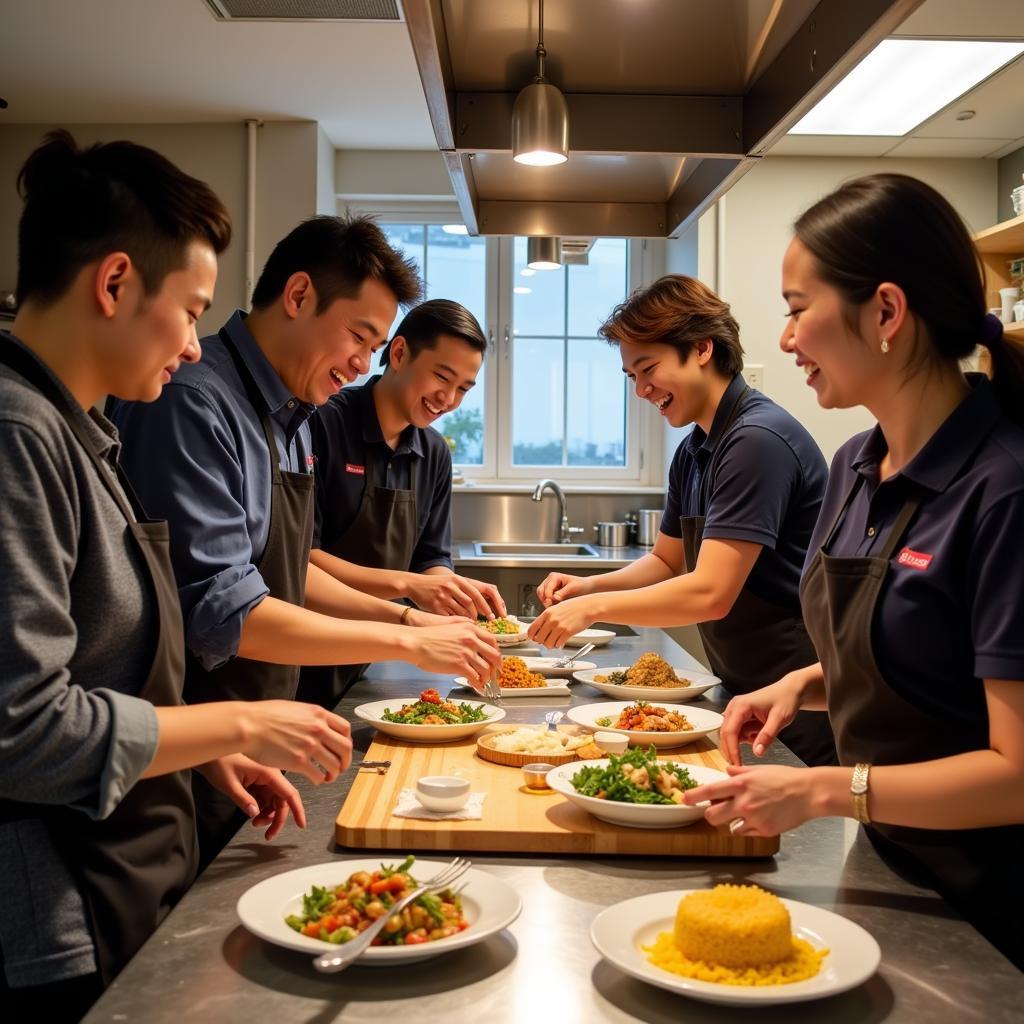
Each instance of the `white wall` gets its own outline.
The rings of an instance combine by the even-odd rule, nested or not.
[[[807,207],[849,178],[882,170],[915,175],[935,187],[947,197],[974,232],[995,222],[997,213],[997,161],[977,159],[857,159],[768,157],[738,182],[719,204],[718,291],[730,304],[740,326],[746,362],[764,365],[764,391],[806,425],[830,461],[835,450],[853,434],[873,424],[866,410],[821,410],[802,374],[778,347],[786,307],[780,295],[781,259],[791,237],[791,224]],[[708,267],[702,259],[701,276],[711,284]],[[706,243],[705,218],[701,222],[701,250]]]
[[[233,241],[221,259],[214,305],[200,321],[200,334],[214,332],[237,307],[244,305],[245,202],[247,145],[245,124],[240,122],[216,124],[94,125],[66,125],[80,144],[127,139],[157,149],[186,172],[208,183],[229,209],[233,225]],[[257,276],[273,245],[296,224],[317,212],[319,176],[318,125],[314,122],[267,122],[259,129],[257,144],[256,267]],[[14,185],[19,168],[51,125],[13,125],[0,127],[0,292],[14,288],[16,278],[17,226],[22,206]]]

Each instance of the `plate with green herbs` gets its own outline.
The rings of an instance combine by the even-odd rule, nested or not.
[[[681,802],[686,790],[727,778],[726,773],[699,764],[686,764],[658,758],[654,746],[646,748],[633,747],[621,755],[612,755],[606,759],[582,761],[558,766],[548,773],[547,782],[551,788],[600,820],[629,827],[668,829],[691,824],[703,818],[706,803],[691,806]]]

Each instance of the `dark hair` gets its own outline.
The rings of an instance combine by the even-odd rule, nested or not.
[[[17,293],[20,304],[31,300],[47,306],[64,294],[82,268],[112,252],[125,251],[138,271],[147,296],[157,292],[167,274],[185,266],[187,245],[195,241],[207,241],[218,255],[226,249],[231,239],[230,215],[208,185],[186,174],[154,150],[123,140],[80,149],[66,130],[48,132],[43,143],[31,153],[19,173],[16,186],[25,203],[19,224]]]
[[[637,344],[661,343],[675,346],[684,361],[698,342],[709,338],[713,341],[712,359],[717,369],[724,375],[731,378],[743,368],[743,350],[740,343],[738,325],[730,310],[730,306],[698,280],[682,275],[665,275],[646,288],[637,290],[615,308],[599,330],[599,334],[615,345],[621,342]]]
[[[404,338],[414,359],[425,349],[434,349],[442,335],[456,336],[478,352],[485,353],[487,348],[487,340],[476,318],[467,308],[451,300],[435,299],[421,303],[408,312],[394,332],[392,339],[381,353],[380,366],[386,369],[390,364],[390,355],[394,338],[400,336]]]
[[[980,342],[988,347],[992,357],[994,390],[1005,413],[1021,422],[1024,393],[1024,355],[988,327],[982,263],[963,221],[945,198],[929,185],[907,175],[886,173],[865,176],[849,182],[808,209],[794,224],[795,236],[815,258],[820,278],[837,289],[847,306],[851,326],[854,309],[869,300],[884,281],[896,284],[905,292],[908,306],[927,334],[925,338],[915,335],[907,365],[920,365],[931,357],[952,364],[970,355]],[[931,349],[922,356],[923,345]]]
[[[266,308],[281,295],[289,278],[299,271],[309,274],[318,298],[316,314],[321,314],[338,298],[355,298],[368,278],[379,280],[393,292],[401,306],[407,307],[420,298],[422,287],[415,263],[391,246],[380,227],[369,217],[317,216],[301,223],[276,245],[265,265],[253,292],[252,308]]]

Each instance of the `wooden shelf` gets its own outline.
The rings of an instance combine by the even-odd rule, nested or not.
[[[1004,254],[1010,257],[1024,256],[1024,213],[1022,215],[979,232],[974,235],[974,241],[978,251],[984,254]]]
[[[1004,334],[1011,337],[1018,343],[1024,343],[1024,321],[1019,321],[1011,324],[1004,325]]]

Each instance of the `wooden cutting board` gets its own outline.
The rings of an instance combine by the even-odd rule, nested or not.
[[[336,820],[335,840],[341,847],[404,851],[470,851],[620,855],[693,856],[717,858],[771,856],[779,850],[779,839],[731,835],[727,828],[715,828],[703,821],[675,829],[635,829],[602,822],[553,791],[534,792],[524,789],[522,770],[485,761],[476,755],[476,738],[434,746],[406,742],[379,734],[364,756],[367,761],[391,760],[391,768],[383,776],[370,769],[359,771]],[[418,777],[456,773],[471,780],[473,791],[486,791],[482,819],[431,821],[391,816],[402,788],[414,788]],[[712,742],[704,738],[674,751],[662,750],[658,755],[683,763],[703,764],[724,771],[726,761]]]

